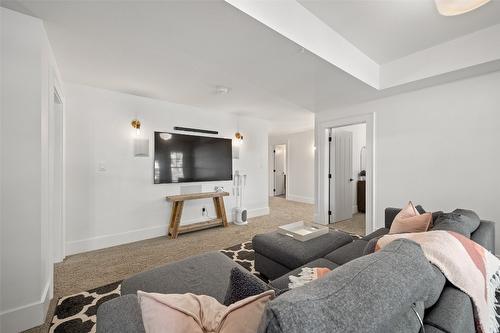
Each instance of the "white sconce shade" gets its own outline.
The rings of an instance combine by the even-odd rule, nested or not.
[[[149,139],[145,139],[135,138],[134,141],[134,156],[137,157],[148,157],[149,155]]]
[[[439,13],[444,16],[453,16],[463,14],[476,9],[482,6],[491,0],[435,0],[436,5]]]
[[[233,144],[232,149],[232,158],[235,159],[239,159],[240,151],[240,146],[237,144]]]

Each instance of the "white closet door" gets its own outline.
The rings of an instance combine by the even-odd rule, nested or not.
[[[330,182],[330,207],[331,211],[330,222],[336,222],[346,220],[352,218],[352,214],[353,168],[352,163],[353,155],[352,132],[339,130],[334,130],[332,136],[332,142],[330,146],[330,171],[331,175]]]

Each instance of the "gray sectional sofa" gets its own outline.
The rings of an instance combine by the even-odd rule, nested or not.
[[[320,243],[329,242],[337,245],[322,246],[326,251],[319,251],[317,245],[304,249],[304,245],[289,238],[275,233],[256,235],[252,241],[256,260],[255,267],[262,275],[270,280],[272,285],[281,289],[285,288],[289,281],[288,276],[298,274],[302,267],[326,267],[332,269],[336,268],[362,256],[369,241],[387,234],[395,217],[402,210],[398,208],[385,208],[385,226],[359,239],[353,238],[347,234],[335,233],[335,237],[331,236],[316,241]],[[472,232],[470,238],[490,251],[495,254],[495,236],[494,223],[489,221],[481,221],[477,229]],[[420,212],[425,212],[421,206],[416,206]],[[281,247],[282,251],[275,251],[276,246]],[[308,256],[302,255],[301,252],[308,252]],[[294,260],[290,260],[294,256],[299,256]],[[298,260],[304,258],[302,261]]]
[[[386,212],[386,227],[360,239],[334,238],[344,244],[329,252],[319,251],[320,258],[307,257],[308,262],[303,266],[314,267],[328,267],[334,270],[326,276],[303,287],[285,292],[269,303],[261,323],[260,333],[291,332],[419,332],[422,318],[426,333],[462,333],[475,332],[472,303],[467,295],[450,285],[440,271],[427,261],[418,245],[408,240],[397,240],[377,253],[363,255],[366,244],[373,238],[387,233],[398,209],[388,208]],[[210,295],[222,303],[228,286],[231,268],[237,267],[251,278],[256,278],[223,254],[216,251],[193,257],[133,276],[122,283],[122,296],[106,302],[99,307],[97,315],[97,332],[145,332],[136,295],[138,290],[163,293],[193,293]],[[470,237],[494,253],[494,223],[482,220],[479,226]],[[288,284],[288,275],[298,273],[300,268],[281,265],[280,270],[287,269],[285,273],[270,282],[271,286],[282,289]],[[293,265],[299,265],[302,261],[292,261]]]

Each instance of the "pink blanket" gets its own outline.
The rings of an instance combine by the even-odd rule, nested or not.
[[[500,260],[483,247],[458,233],[442,230],[417,233],[394,234],[386,235],[379,239],[376,246],[376,252],[394,240],[403,238],[414,241],[420,245],[427,259],[441,270],[450,283],[468,295],[474,303],[476,327],[477,331],[482,333],[499,332],[499,325],[497,321],[496,309],[498,305],[495,295],[496,290],[500,288]]]

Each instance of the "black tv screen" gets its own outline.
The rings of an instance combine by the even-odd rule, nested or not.
[[[232,143],[231,139],[178,134],[165,132],[155,132],[154,179],[154,184],[212,181],[232,180]]]

